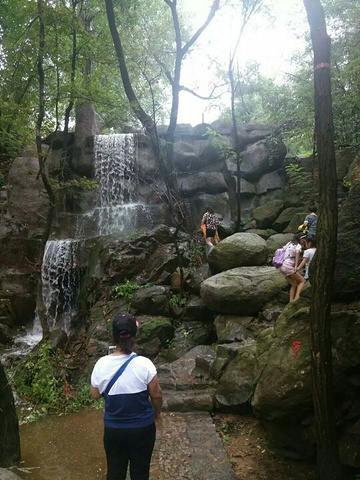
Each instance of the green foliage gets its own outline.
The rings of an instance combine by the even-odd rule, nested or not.
[[[175,310],[179,308],[183,308],[186,304],[187,300],[188,299],[177,294],[173,294],[170,298],[169,301],[169,305],[171,309]]]
[[[205,251],[203,247],[204,246],[197,245],[192,247],[188,250],[188,254],[190,261],[189,265],[191,269],[192,268],[200,267],[205,261]]]
[[[221,159],[225,160],[235,155],[236,155],[236,153],[234,149],[229,146],[224,137],[224,136],[207,126],[204,136],[206,136],[210,137],[212,145],[219,151],[219,155]]]
[[[288,179],[289,187],[306,203],[309,199],[313,199],[316,193],[317,189],[317,185],[313,179],[312,173],[308,171],[303,167],[295,163],[291,163],[285,167],[285,168]]]
[[[82,190],[93,190],[98,189],[99,185],[98,185],[97,181],[90,179],[86,177],[83,177],[79,179],[71,179],[64,182],[62,182],[58,184],[59,186],[68,187],[76,187]]]
[[[94,404],[94,400],[91,396],[89,390],[89,379],[85,378],[75,387],[70,387],[67,380],[61,351],[52,349],[48,342],[43,342],[36,353],[32,353],[15,371],[12,376],[12,381],[14,389],[19,395],[34,405],[34,410],[23,419],[23,421],[32,421],[45,414],[49,411],[64,412],[77,411],[84,407]]]
[[[125,280],[125,282],[118,284],[114,286],[115,298],[120,297],[122,297],[129,301],[130,301],[133,294],[136,290],[140,288],[140,286],[135,282],[129,280]]]

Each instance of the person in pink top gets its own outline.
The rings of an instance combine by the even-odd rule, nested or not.
[[[285,277],[287,281],[290,285],[289,300],[290,302],[294,300],[299,298],[302,289],[305,284],[305,280],[298,272],[299,261],[302,248],[300,240],[304,235],[302,232],[294,235],[293,239],[285,245],[285,259],[279,270]]]

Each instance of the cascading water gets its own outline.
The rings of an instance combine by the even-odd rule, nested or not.
[[[137,142],[136,137],[132,134],[118,134],[114,135],[99,135],[94,137],[94,148],[95,178],[98,184],[97,207],[95,210],[95,215],[98,226],[98,233],[100,236],[123,231],[130,228],[134,227],[136,223],[137,211],[143,207],[141,204],[134,203],[138,186],[138,179],[137,172],[138,164],[137,151]]]
[[[96,208],[87,214],[82,216],[78,222],[76,239],[51,240],[47,242],[43,259],[42,277],[43,287],[43,297],[50,329],[59,326],[68,334],[76,312],[76,306],[80,291],[81,269],[78,263],[79,248],[82,244],[82,239],[90,238],[94,236],[102,236],[136,228],[137,220],[141,214],[146,215],[146,206],[136,202],[137,198],[138,182],[137,172],[138,168],[137,140],[134,134],[117,134],[115,135],[99,135],[94,137],[94,156],[95,178],[98,185],[96,203]]]
[[[46,244],[43,260],[42,273],[43,299],[50,329],[58,325],[67,333],[69,333],[72,320],[76,312],[76,306],[80,291],[80,269],[77,260],[79,245],[80,241],[71,239],[63,240],[50,240]]]

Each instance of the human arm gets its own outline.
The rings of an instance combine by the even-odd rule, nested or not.
[[[154,410],[155,419],[159,418],[161,414],[162,400],[162,392],[161,388],[159,384],[157,375],[155,375],[152,379],[148,385],[148,390]]]
[[[307,263],[308,259],[307,257],[304,257],[300,264],[296,269],[298,271],[305,267],[306,263]]]
[[[295,255],[295,269],[298,270],[298,266],[300,257],[300,250],[297,249]]]
[[[90,392],[91,396],[95,399],[98,399],[102,397],[102,396],[98,388],[91,385],[90,388]]]

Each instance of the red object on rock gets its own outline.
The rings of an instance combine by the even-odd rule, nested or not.
[[[294,340],[293,343],[292,347],[293,349],[293,357],[296,358],[297,358],[301,348],[301,341],[299,340]]]

